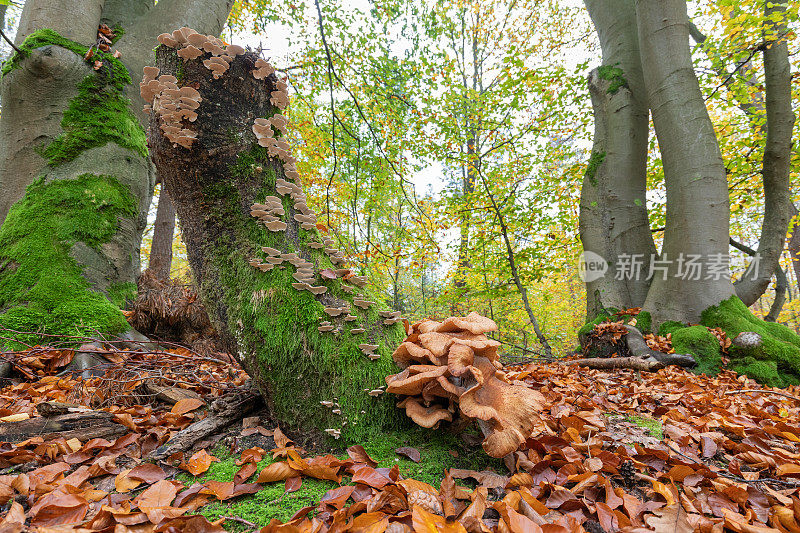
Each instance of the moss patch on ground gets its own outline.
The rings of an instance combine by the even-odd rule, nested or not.
[[[393,431],[375,435],[360,443],[380,467],[390,467],[397,464],[403,476],[428,483],[438,488],[446,468],[459,468],[478,470],[493,470],[499,473],[504,472],[502,462],[487,456],[479,446],[467,447],[460,437],[446,432],[414,428],[408,431]],[[236,516],[264,527],[274,518],[285,522],[300,509],[307,506],[315,506],[327,491],[340,486],[334,482],[302,477],[302,487],[297,492],[284,494],[284,482],[266,484],[260,492],[225,502],[216,502],[199,509],[198,513],[213,521],[224,516]],[[203,476],[195,478],[187,474],[181,474],[180,479],[186,483],[211,479],[224,482],[231,481],[240,467],[234,463],[238,457],[229,455],[224,448],[218,448],[214,455],[222,460],[212,464],[208,472]],[[411,445],[422,453],[420,464],[395,454],[395,448]],[[247,531],[245,526],[227,521],[225,528],[231,531]],[[273,461],[270,454],[258,464],[258,472]],[[346,453],[340,449],[331,452],[342,458],[347,458]],[[341,485],[347,485],[351,481],[345,476]]]
[[[137,217],[137,203],[127,188],[113,177],[85,174],[75,179],[46,182],[41,178],[29,186],[24,197],[12,207],[0,230],[0,325],[13,330],[32,333],[15,335],[20,342],[35,344],[41,341],[39,334],[64,335],[96,335],[96,331],[118,334],[129,326],[119,308],[104,295],[91,289],[81,273],[81,268],[70,254],[71,247],[79,241],[95,249],[110,240],[117,230],[119,217]],[[20,343],[4,341],[5,347],[17,349],[24,347]]]
[[[702,313],[701,321],[704,326],[722,328],[732,340],[745,330],[757,333],[762,337],[762,344],[754,349],[742,349],[732,346],[728,349],[731,360],[729,367],[740,373],[744,373],[764,384],[781,387],[800,383],[800,337],[789,328],[780,324],[767,322],[755,317],[737,297],[733,296],[717,305],[708,309]]]
[[[744,374],[764,385],[779,387],[800,384],[800,337],[791,329],[781,324],[764,321],[752,314],[740,299],[734,296],[704,311],[701,316],[701,325],[687,326],[679,322],[672,321],[663,323],[658,330],[660,335],[671,334],[673,347],[676,353],[688,353],[694,355],[699,363],[693,372],[715,375],[721,370],[722,355],[718,340],[707,328],[721,328],[732,341],[742,332],[756,332],[762,337],[762,344],[755,348],[728,347],[730,361],[727,367],[740,374]]]
[[[653,437],[659,440],[663,440],[663,428],[660,421],[648,417],[636,416],[626,416],[625,420],[643,428],[647,429],[649,434]]]

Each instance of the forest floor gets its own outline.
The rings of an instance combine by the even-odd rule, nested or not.
[[[517,473],[508,473],[502,461],[483,453],[478,432],[418,429],[378,435],[366,442],[320,445],[277,427],[264,410],[247,413],[242,420],[160,461],[150,459],[170,437],[198,420],[214,417],[220,403],[245,385],[248,376],[233,363],[199,356],[183,349],[147,354],[112,351],[103,355],[112,360],[104,375],[86,379],[61,371],[75,353],[70,349],[38,348],[13,355],[15,376],[0,391],[0,531],[195,531],[469,531],[558,532],[669,531],[800,532],[800,399],[796,390],[767,389],[729,371],[710,378],[672,367],[654,373],[591,370],[557,362],[507,366],[508,377],[541,392],[549,403],[532,435],[516,454]],[[52,416],[41,404],[68,403],[69,416],[83,416],[87,411],[109,413],[111,429],[106,437],[82,438],[82,428],[63,434],[43,430],[21,441],[3,442],[12,427]],[[170,382],[202,396],[155,396],[146,383]]]

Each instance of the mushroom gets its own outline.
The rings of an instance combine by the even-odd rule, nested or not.
[[[283,91],[272,91],[270,101],[274,106],[282,110],[288,106],[290,102],[287,93]]]
[[[372,397],[376,397],[380,395],[384,392],[382,389],[378,388],[378,389],[369,390],[368,393],[368,395]]]
[[[327,400],[323,400],[325,401],[320,401],[320,404],[326,407],[333,407],[334,403],[334,402]]]
[[[201,50],[196,47],[192,45],[189,45],[177,51],[177,55],[185,60],[195,59],[204,54]]]
[[[361,328],[354,328],[350,330],[350,333],[355,334],[361,334],[365,332],[365,329]]]
[[[324,307],[324,312],[330,316],[335,317],[340,315],[344,312],[342,309],[338,308],[330,307],[326,307],[325,309]]]
[[[309,291],[316,295],[322,294],[326,292],[327,292],[327,287],[323,286],[313,286],[309,288]]]
[[[343,319],[348,322],[358,320],[358,317],[354,315],[350,314]]]
[[[321,332],[329,332],[333,330],[334,326],[329,323],[326,325],[322,325],[318,327],[318,331]]]
[[[179,43],[176,39],[173,38],[172,34],[168,33],[162,33],[157,38],[158,42],[166,46],[173,48],[177,47]]]
[[[308,246],[314,249],[320,249],[324,247],[324,245],[320,243],[316,242],[310,242]]]
[[[451,317],[442,322],[427,320],[411,326],[408,337],[392,355],[395,362],[405,370],[387,378],[387,391],[404,397],[399,404],[415,422],[426,427],[432,427],[442,421],[451,420],[453,414],[457,413],[466,418],[478,419],[485,438],[483,447],[491,457],[502,457],[516,450],[530,435],[539,418],[536,414],[544,407],[545,399],[539,392],[508,381],[505,375],[496,367],[498,342],[486,337],[484,333],[496,330],[496,324],[491,319],[472,313],[466,317]],[[400,318],[392,313],[390,319]]]
[[[368,352],[373,352],[380,346],[378,345],[369,344],[367,343],[362,343],[364,344],[359,344],[359,348],[363,351]]]
[[[341,434],[341,430],[335,429],[329,428],[331,429],[326,429],[325,432],[332,436],[336,439],[339,439]]]
[[[214,56],[220,56],[224,54],[224,50],[214,42],[212,40],[208,40],[202,44],[203,50],[210,53]]]
[[[244,54],[246,49],[238,45],[230,44],[226,46],[225,51],[226,55],[233,57]]]
[[[280,257],[271,256],[266,258],[266,261],[271,264],[282,264],[284,260]]]
[[[296,283],[292,283],[292,287],[296,289],[297,290],[310,290],[311,286],[310,284],[302,282],[298,282]]]
[[[280,255],[280,251],[274,248],[268,247],[262,247],[261,250],[271,256],[278,256]]]
[[[274,222],[267,223],[264,225],[268,228],[267,229],[273,232],[281,231],[285,231],[287,227],[287,224],[283,222],[279,221]]]

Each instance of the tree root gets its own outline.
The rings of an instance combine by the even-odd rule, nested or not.
[[[627,368],[635,370],[652,372],[670,365],[675,365],[690,368],[696,366],[697,362],[691,354],[670,354],[650,349],[641,332],[635,327],[628,325],[620,325],[626,329],[625,341],[631,355],[626,357],[594,358],[588,358],[566,361],[565,364],[575,364],[596,369],[610,369]]]

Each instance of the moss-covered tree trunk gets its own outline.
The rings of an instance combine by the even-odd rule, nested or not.
[[[18,51],[2,67],[3,112],[0,121],[0,285],[0,326],[19,331],[52,334],[90,335],[119,333],[129,328],[118,306],[136,291],[135,279],[139,272],[139,248],[154,185],[152,167],[148,157],[138,85],[145,59],[150,56],[158,34],[184,22],[195,23],[206,32],[220,32],[233,0],[164,0],[155,5],[153,1],[89,0],[66,2],[62,0],[27,0],[17,34]],[[41,342],[37,335],[16,335],[20,341]],[[104,35],[98,38],[98,31],[104,22]]]
[[[296,168],[283,140],[284,120],[277,106],[288,102],[285,86],[273,73],[263,78],[271,69],[251,52],[233,57],[206,53],[195,59],[181,60],[174,49],[161,45],[156,51],[159,77],[150,84],[154,93],[152,118],[148,132],[154,163],[176,208],[192,272],[204,303],[228,350],[236,355],[264,394],[277,417],[287,424],[355,437],[377,427],[390,427],[405,422],[390,399],[368,393],[384,385],[384,377],[394,372],[391,353],[405,335],[401,323],[381,317],[367,291],[359,286],[364,281],[345,272],[331,241],[317,226],[305,202]],[[217,80],[207,66],[223,71]]]

